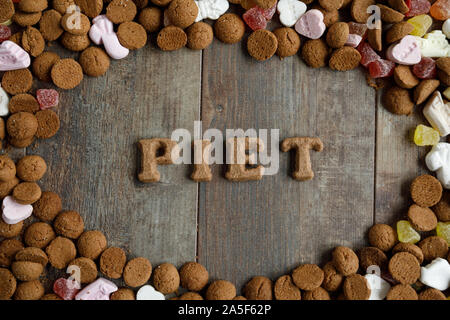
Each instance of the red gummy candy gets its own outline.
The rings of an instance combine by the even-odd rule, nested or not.
[[[411,17],[419,15],[428,13],[430,10],[431,5],[429,1],[427,0],[410,0],[410,10],[404,15],[407,17]]]
[[[59,278],[54,282],[53,286],[53,290],[55,294],[56,294],[64,300],[73,300],[77,294],[80,290],[80,285],[74,280],[70,280],[63,278]]]
[[[422,57],[421,61],[417,64],[413,66],[412,70],[415,76],[421,79],[432,79],[436,77],[437,72],[436,65],[435,61],[431,58],[426,57]]]
[[[355,34],[360,36],[363,38],[365,37],[367,30],[368,29],[366,24],[358,23],[354,22],[350,22],[348,23],[349,29],[349,34]]]
[[[0,25],[0,43],[7,40],[11,37],[11,30],[8,26],[4,25]]]
[[[272,8],[266,9],[261,9],[260,7],[260,10],[262,10],[262,14],[268,21],[271,20],[276,11],[277,6],[277,2]]]
[[[40,106],[41,110],[45,110],[54,107],[58,106],[59,102],[59,95],[57,91],[53,89],[38,89],[36,93],[37,100]]]
[[[256,7],[253,7],[244,13],[243,18],[244,20],[250,28],[254,31],[261,29],[265,29],[267,24],[267,21],[265,17],[262,13],[263,12],[260,8]]]
[[[360,63],[365,67],[366,67],[371,63],[380,59],[382,58],[372,49],[372,47],[366,42],[361,42],[357,49],[360,53],[361,55],[361,59]]]
[[[382,78],[391,76],[393,74],[395,66],[395,63],[388,60],[383,59],[379,59],[379,60],[374,61],[369,64],[368,67],[370,75],[373,78]]]
[[[406,0],[404,1],[406,5],[409,9],[410,11],[411,9],[411,0]]]

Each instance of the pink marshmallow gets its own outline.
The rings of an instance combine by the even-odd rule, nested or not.
[[[387,58],[392,61],[399,64],[406,65],[413,65],[419,63],[421,60],[421,51],[418,43],[414,36],[406,35],[400,42],[396,44],[391,45],[388,49],[386,53]]]
[[[103,44],[107,53],[111,58],[116,59],[122,59],[129,55],[129,50],[121,45],[118,39],[117,35],[114,31],[113,27],[113,23],[104,15],[100,15],[93,19],[93,24],[90,29],[89,36],[94,43],[98,45]]]
[[[33,211],[33,205],[23,205],[16,202],[11,196],[8,196],[3,199],[2,208],[2,217],[5,223],[10,224],[16,224],[30,217]]]
[[[360,35],[354,34],[349,34],[347,41],[345,44],[345,45],[350,46],[354,48],[355,48],[359,45],[362,40],[362,37]]]
[[[295,29],[299,34],[312,39],[317,39],[321,37],[325,31],[326,27],[323,21],[324,17],[321,11],[316,9],[312,9],[303,14],[299,19],[295,25]]]
[[[103,278],[100,278],[95,281],[87,286],[82,290],[75,296],[75,300],[109,300],[110,294],[118,290],[118,287],[112,282]]]
[[[29,54],[18,45],[11,41],[8,40],[3,42],[0,46],[0,71],[7,71],[27,68],[31,65],[31,60]]]

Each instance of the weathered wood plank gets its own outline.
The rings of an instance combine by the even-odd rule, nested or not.
[[[222,129],[279,128],[281,138],[296,136],[319,136],[326,147],[321,154],[311,152],[316,178],[309,182],[296,182],[288,176],[291,158],[288,154],[280,154],[280,170],[277,175],[264,177],[261,182],[233,183],[224,180],[222,166],[213,166],[214,181],[200,185],[199,208],[199,261],[207,266],[213,278],[222,278],[230,280],[240,287],[251,277],[259,274],[276,277],[302,262],[322,263],[331,248],[338,244],[357,246],[364,244],[364,230],[372,224],[373,217],[375,108],[375,92],[365,84],[364,74],[360,70],[347,73],[335,73],[328,69],[317,70],[306,67],[299,57],[295,56],[281,61],[275,58],[263,63],[254,62],[247,54],[245,40],[239,45],[229,46],[216,41],[204,53],[202,100],[203,129],[214,128]]]

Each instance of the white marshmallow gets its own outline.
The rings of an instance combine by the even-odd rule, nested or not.
[[[9,97],[5,90],[1,87],[0,88],[0,116],[7,116],[9,113]]]
[[[287,27],[291,27],[295,25],[299,18],[306,12],[307,8],[306,4],[300,1],[296,0],[280,0],[277,5],[277,10],[279,14],[280,23]]]
[[[428,286],[442,291],[447,290],[450,286],[450,266],[449,262],[445,259],[440,258],[436,258],[436,259],[426,266],[421,268],[421,274],[420,281],[424,284]]]
[[[427,155],[425,159],[428,169],[436,172],[437,177],[445,189],[450,189],[450,144],[442,142],[434,146],[431,150]]]
[[[443,34],[441,30],[435,30],[425,35],[423,38],[415,37],[418,43],[421,50],[421,55],[424,57],[438,58],[439,57],[450,57],[450,45],[447,40],[445,35]]]
[[[448,19],[444,22],[444,23],[442,27],[442,31],[446,36],[446,37],[450,39],[450,18]]]
[[[430,98],[427,103],[423,110],[424,115],[433,128],[439,131],[440,135],[444,137],[450,134],[450,105],[444,103],[441,95],[439,91],[435,91]]]
[[[163,294],[157,291],[150,285],[143,285],[138,291],[136,295],[136,300],[165,300],[165,298]]]
[[[195,0],[194,2],[196,3],[199,9],[198,11],[198,15],[195,21],[196,22],[206,19],[216,20],[226,12],[229,8],[229,4],[228,0]]]
[[[386,281],[379,276],[375,274],[366,274],[365,277],[368,282],[371,293],[369,299],[370,300],[384,300],[391,287],[391,285]]]

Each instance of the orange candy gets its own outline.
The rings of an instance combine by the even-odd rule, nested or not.
[[[446,20],[450,18],[450,0],[438,0],[431,6],[430,11],[430,13],[432,17],[438,20]]]

